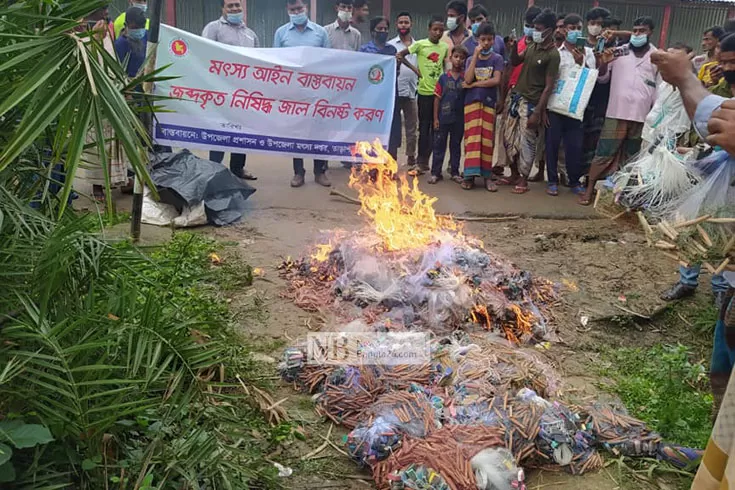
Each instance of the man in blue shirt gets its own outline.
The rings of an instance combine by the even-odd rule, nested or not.
[[[330,48],[328,34],[324,28],[309,20],[306,6],[302,0],[285,0],[290,21],[276,30],[273,44],[274,48],[305,46]],[[315,181],[322,186],[330,187],[331,183],[326,175],[327,161],[314,159],[314,166]],[[293,158],[294,176],[290,185],[295,188],[303,186],[305,182],[305,170],[302,158]]]
[[[146,56],[147,41],[146,18],[144,12],[140,8],[132,7],[126,11],[125,29],[122,35],[115,40],[114,44],[115,50],[119,60],[126,68],[127,75],[131,78],[137,77],[143,66]]]

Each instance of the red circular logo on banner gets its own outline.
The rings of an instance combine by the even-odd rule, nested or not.
[[[170,50],[173,55],[178,57],[182,57],[187,55],[189,49],[187,43],[182,39],[176,39],[171,42],[170,46]]]

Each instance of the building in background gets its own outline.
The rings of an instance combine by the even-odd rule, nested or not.
[[[575,12],[583,14],[595,5],[606,8],[623,21],[623,28],[631,27],[634,19],[642,15],[650,15],[656,23],[655,44],[666,46],[681,41],[698,48],[705,29],[714,25],[721,25],[728,18],[735,17],[735,0],[484,0],[468,0],[468,4],[481,3],[490,11],[490,18],[495,22],[497,32],[507,37],[513,28],[522,33],[521,19],[530,2],[542,7],[549,7],[558,12]],[[221,4],[216,0],[164,0],[163,16],[164,22],[188,31],[199,34],[208,21],[221,15]],[[428,22],[432,15],[444,15],[446,0],[371,0],[370,5],[371,16],[386,14],[392,21],[397,13],[404,10],[413,13],[414,37],[419,39],[427,36]],[[247,7],[247,24],[258,34],[263,46],[272,46],[274,31],[288,20],[283,2],[268,0],[242,0]],[[322,25],[333,21],[334,13],[333,0],[307,0],[312,20]],[[111,15],[115,16],[127,7],[127,0],[114,0],[111,4]]]

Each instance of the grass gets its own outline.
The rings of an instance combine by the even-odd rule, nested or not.
[[[689,347],[679,345],[661,345],[650,348],[625,348],[603,351],[603,357],[607,362],[601,373],[613,381],[604,387],[619,396],[632,415],[646,422],[652,429],[661,433],[668,441],[689,447],[704,448],[712,429],[711,418],[713,399],[708,386],[707,369],[704,362],[693,357]]]

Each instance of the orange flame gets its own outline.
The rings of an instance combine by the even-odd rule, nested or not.
[[[405,175],[398,175],[398,164],[382,146],[378,140],[372,145],[367,142],[358,142],[353,150],[354,154],[362,157],[364,164],[353,167],[349,186],[357,191],[361,205],[361,214],[369,219],[386,251],[397,251],[421,248],[433,243],[444,241],[461,236],[461,226],[456,222],[448,218],[437,216],[433,207],[437,199],[424,194],[418,187],[418,179],[414,178],[411,185]]]

